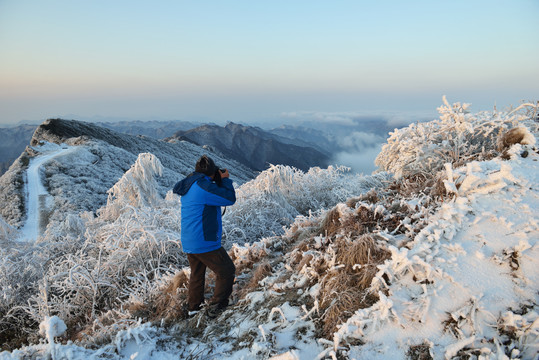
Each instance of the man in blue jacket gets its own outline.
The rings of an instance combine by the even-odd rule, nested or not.
[[[207,266],[216,274],[216,281],[213,296],[209,301],[207,312],[208,316],[215,317],[227,307],[231,293],[235,276],[235,265],[221,244],[222,228],[221,206],[229,206],[234,204],[236,200],[235,193],[232,182],[229,178],[228,170],[219,170],[211,158],[204,155],[196,162],[195,171],[174,186],[173,192],[181,196],[181,239],[183,250],[187,254],[191,271],[188,290],[188,311],[198,311],[204,300],[205,276]]]

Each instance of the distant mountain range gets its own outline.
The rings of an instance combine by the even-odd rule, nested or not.
[[[293,138],[286,138],[277,134],[262,130],[261,128],[236,124],[232,122],[223,127],[216,125],[205,125],[189,130],[176,132],[173,136],[165,139],[166,141],[173,142],[181,140],[188,141],[201,146],[207,146],[219,152],[224,156],[235,160],[257,171],[265,170],[271,164],[282,164],[292,166],[305,171],[314,166],[327,167],[330,159],[327,153],[320,151],[311,143]]]

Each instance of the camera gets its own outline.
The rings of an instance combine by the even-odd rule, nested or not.
[[[213,180],[217,183],[216,184],[220,186],[222,182],[222,178],[221,174],[224,173],[225,173],[226,169],[221,169],[217,168],[214,174]]]

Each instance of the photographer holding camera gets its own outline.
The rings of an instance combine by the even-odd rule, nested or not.
[[[187,311],[200,311],[204,296],[206,266],[216,274],[216,281],[213,296],[209,301],[206,314],[213,319],[228,306],[229,298],[231,294],[235,276],[235,265],[221,244],[222,228],[221,206],[228,206],[234,204],[236,200],[235,193],[232,182],[229,178],[228,170],[220,170],[209,156],[204,155],[196,162],[195,171],[179,182],[173,187],[173,192],[181,196],[181,239],[183,250],[187,255],[191,271],[188,290]]]

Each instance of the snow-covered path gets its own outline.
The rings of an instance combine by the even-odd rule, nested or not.
[[[27,219],[25,225],[21,230],[20,241],[35,241],[40,234],[40,230],[42,226],[41,215],[48,194],[42,182],[39,172],[42,165],[47,162],[59,156],[65,155],[76,150],[76,147],[69,147],[65,146],[54,147],[50,150],[45,150],[39,155],[31,160],[27,172],[26,195],[27,193]]]

